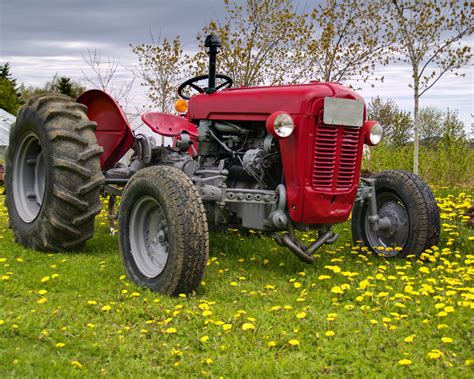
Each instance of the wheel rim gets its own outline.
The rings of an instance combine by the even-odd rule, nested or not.
[[[394,248],[404,248],[409,236],[410,225],[408,211],[406,206],[402,200],[396,194],[389,192],[377,194],[377,206],[380,219],[384,218],[389,224],[377,231],[372,231],[368,218],[368,212],[366,212],[365,223],[365,229],[368,242],[372,249],[378,253],[389,257],[398,255],[398,251]],[[394,249],[388,251],[387,248]]]
[[[43,201],[45,191],[46,175],[46,168],[44,162],[44,156],[42,147],[38,137],[34,133],[29,133],[22,138],[15,156],[15,160],[13,165],[12,182],[14,202],[18,213],[21,219],[26,223],[30,223],[34,221],[40,212]]]
[[[129,231],[129,236],[131,247],[131,253],[138,268],[143,275],[149,278],[153,278],[160,274],[165,268],[168,258],[169,247],[168,236],[168,227],[165,214],[160,204],[152,196],[146,196],[139,199],[133,207],[130,220]]]

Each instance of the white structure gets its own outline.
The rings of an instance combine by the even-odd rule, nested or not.
[[[12,115],[4,110],[0,108],[0,161],[4,161],[4,154],[5,150],[8,145],[9,141],[9,134],[11,125],[16,121],[16,117]]]

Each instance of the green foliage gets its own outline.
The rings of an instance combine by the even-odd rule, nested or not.
[[[74,81],[70,78],[65,76],[58,77],[57,73],[52,79],[48,81],[41,87],[27,86],[29,87],[21,86],[20,89],[20,101],[23,105],[30,97],[47,93],[59,93],[76,98],[80,95],[85,91],[85,87],[82,86],[80,82]]]
[[[0,108],[1,108],[14,115],[15,115],[17,111],[20,104],[18,96],[14,86],[10,80],[2,78],[0,78]]]
[[[374,97],[368,105],[367,110],[367,118],[370,119],[379,121],[384,128],[384,141],[394,146],[401,146],[408,143],[412,134],[413,123],[409,112],[402,111],[396,103],[391,99],[383,100],[379,97]]]
[[[426,181],[433,184],[455,186],[455,185],[474,186],[474,177],[472,174],[474,171],[474,150],[465,139],[460,138],[458,139],[448,136],[441,139],[438,143],[425,145],[420,146],[420,160],[419,175]],[[368,170],[373,172],[377,172],[390,169],[403,169],[411,172],[413,168],[413,144],[396,147],[385,144],[380,145],[370,148],[370,161],[366,156],[363,163],[363,167]]]

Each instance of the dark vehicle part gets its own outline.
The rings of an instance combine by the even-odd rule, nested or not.
[[[122,260],[128,276],[134,283],[152,290],[170,295],[192,292],[200,285],[207,261],[209,247],[208,242],[208,229],[205,211],[199,193],[189,178],[181,171],[173,167],[155,166],[146,168],[135,174],[126,186],[119,211],[119,238]]]
[[[207,75],[202,75],[194,77],[182,83],[178,88],[178,95],[185,100],[189,100],[190,96],[186,95],[184,90],[188,87],[191,87],[199,93],[208,93],[208,88],[204,88],[194,83],[207,79],[209,80],[210,76],[206,74]],[[221,79],[224,81],[216,87],[214,89],[212,92],[215,92],[225,88],[231,88],[233,84],[233,80],[229,76],[222,74],[216,74],[214,79]]]
[[[438,243],[440,232],[440,216],[436,201],[429,187],[420,177],[405,171],[392,170],[382,172],[369,179],[364,180],[365,184],[360,187],[353,211],[352,218],[352,233],[354,242],[363,244],[376,253],[388,257],[399,257],[403,258],[409,255],[419,256],[422,252]]]
[[[100,185],[105,182],[100,169],[99,157],[103,150],[97,143],[95,132],[96,124],[87,118],[85,106],[78,104],[70,97],[59,95],[41,95],[29,99],[27,104],[21,108],[15,124],[11,129],[9,146],[6,158],[6,202],[15,239],[24,246],[38,250],[57,251],[79,249],[94,234],[94,219],[101,209],[99,194]]]

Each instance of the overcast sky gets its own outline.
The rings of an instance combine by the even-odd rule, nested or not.
[[[223,18],[224,8],[222,0],[0,0],[0,63],[11,62],[13,76],[26,85],[42,85],[55,74],[71,76],[75,80],[82,80],[82,70],[88,70],[82,58],[88,49],[97,49],[102,55],[119,57],[122,67],[117,78],[118,82],[132,77],[129,71],[137,62],[128,45],[150,41],[150,33],[171,38],[179,34],[186,50],[196,50],[195,36],[202,26],[215,16]],[[462,70],[467,76],[463,78],[447,75],[421,99],[421,106],[433,105],[445,110],[449,108],[458,110],[460,117],[469,131],[473,119],[471,115],[474,111],[473,106],[474,78],[472,66]],[[385,75],[385,82],[372,89],[369,85],[357,84],[363,87],[360,93],[368,102],[373,95],[393,99],[404,109],[412,111],[412,93],[408,85],[411,80],[410,67],[403,65],[393,65],[386,67],[382,67],[377,71]],[[142,87],[136,82],[131,97],[132,102],[137,105],[146,102]],[[299,1],[310,6],[315,1]]]

